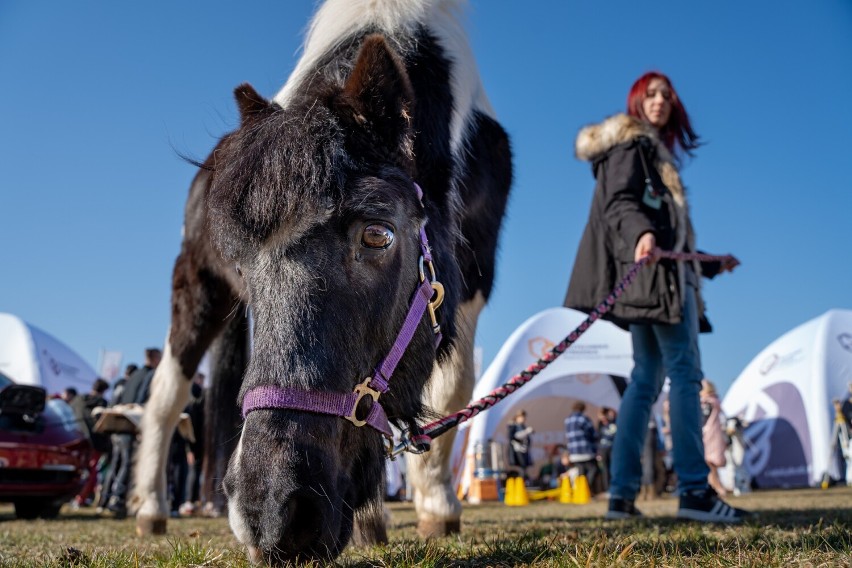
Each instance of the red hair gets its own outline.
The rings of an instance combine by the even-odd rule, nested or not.
[[[693,150],[699,146],[698,136],[692,128],[689,117],[670,79],[665,75],[655,70],[644,74],[634,83],[629,92],[627,100],[627,114],[647,122],[647,117],[644,112],[642,104],[647,95],[647,89],[652,80],[657,78],[666,82],[671,92],[670,102],[672,107],[671,113],[667,124],[659,129],[661,139],[668,149],[675,154],[684,153],[691,156]]]

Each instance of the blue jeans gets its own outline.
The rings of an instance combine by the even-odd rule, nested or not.
[[[647,433],[651,408],[659,395],[666,375],[670,377],[670,420],[673,448],[673,466],[677,476],[678,491],[707,488],[709,469],[704,458],[702,435],[702,419],[699,397],[702,375],[698,342],[698,319],[695,291],[689,284],[685,288],[682,322],[678,324],[631,324],[630,329],[632,338],[634,365],[631,375],[631,382],[625,391],[617,418],[617,431],[613,448],[610,496],[634,501],[640,487],[642,470],[640,458]]]

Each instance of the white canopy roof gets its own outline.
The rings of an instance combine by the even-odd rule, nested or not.
[[[746,431],[747,446],[745,465],[761,487],[788,487],[817,485],[826,471],[836,478],[839,474],[836,461],[828,456],[834,419],[833,399],[843,399],[849,396],[848,385],[852,380],[852,310],[828,310],[828,312],[797,327],[781,336],[756,356],[730,387],[723,401],[723,410],[728,417],[740,416],[750,424]]]
[[[49,334],[11,314],[0,312],[0,371],[18,383],[44,387],[49,394],[56,394],[68,387],[75,387],[81,394],[89,392],[97,374],[83,359],[67,346]]]
[[[597,321],[565,352],[530,382],[490,409],[478,415],[462,426],[456,438],[453,455],[453,466],[456,470],[456,479],[460,482],[461,470],[465,468],[470,476],[470,464],[476,444],[490,440],[505,442],[507,423],[518,410],[525,409],[528,415],[527,423],[535,429],[532,451],[533,461],[540,462],[546,458],[544,446],[565,443],[563,421],[570,413],[570,400],[583,400],[591,408],[604,406],[619,409],[621,397],[618,382],[623,387],[633,367],[631,339],[629,333],[606,321]],[[511,335],[475,386],[473,399],[478,400],[509,380],[514,375],[530,366],[561,341],[587,317],[585,313],[562,307],[545,310],[528,319]]]

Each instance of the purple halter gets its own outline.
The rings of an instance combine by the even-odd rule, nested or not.
[[[441,305],[444,295],[443,285],[437,281],[424,225],[420,229],[421,256],[419,260],[420,283],[415,291],[407,316],[390,351],[375,369],[372,375],[356,385],[353,392],[347,393],[303,390],[295,388],[266,385],[253,388],[245,395],[242,406],[243,419],[252,411],[262,409],[291,409],[339,416],[348,420],[358,427],[369,425],[390,439],[392,434],[387,417],[379,402],[380,395],[388,391],[390,378],[409,344],[425,312],[429,312],[432,328],[435,335],[435,348],[441,342],[441,334],[435,311]],[[362,420],[356,417],[357,406],[364,396],[369,396],[373,402],[366,417]],[[418,198],[422,203],[423,193],[418,184],[414,183]]]

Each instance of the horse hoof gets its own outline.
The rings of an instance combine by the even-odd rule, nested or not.
[[[454,520],[419,520],[417,529],[418,535],[423,538],[431,538],[445,536],[460,533],[460,519]]]
[[[137,517],[136,522],[136,531],[138,536],[161,535],[166,534],[167,522],[166,518],[142,517]]]
[[[227,515],[226,510],[224,506],[221,507],[209,502],[204,505],[201,512],[201,516],[208,518],[219,518]]]

